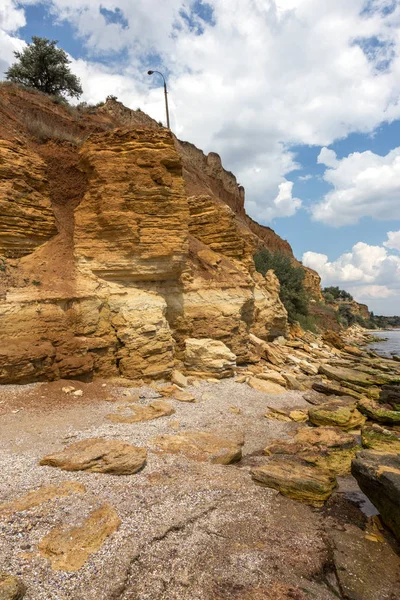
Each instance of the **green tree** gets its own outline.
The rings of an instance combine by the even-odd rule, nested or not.
[[[71,62],[63,49],[56,47],[57,41],[39,37],[33,35],[32,42],[22,51],[13,53],[18,60],[6,71],[6,77],[9,81],[31,87],[47,94],[59,96],[79,97],[83,92],[79,78],[71,72],[68,66]]]
[[[265,249],[261,249],[254,257],[256,270],[265,276],[266,272],[270,269],[274,271],[280,283],[280,298],[288,313],[288,318],[290,322],[296,321],[308,315],[308,311],[309,297],[304,287],[304,270],[300,267],[296,267],[289,256],[278,252],[272,253]]]

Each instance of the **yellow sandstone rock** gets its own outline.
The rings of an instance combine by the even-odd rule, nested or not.
[[[165,416],[169,416],[175,413],[174,408],[166,402],[161,400],[155,400],[147,406],[143,406],[135,404],[129,405],[127,408],[131,409],[132,413],[128,415],[122,414],[111,414],[107,415],[107,419],[113,422],[120,423],[133,423],[147,421],[159,418]]]
[[[83,494],[86,490],[85,486],[78,482],[65,481],[63,483],[55,485],[44,486],[27,494],[26,495],[11,502],[0,505],[0,514],[16,512],[28,510],[50,500],[68,496],[72,494]]]
[[[41,555],[49,559],[53,570],[76,571],[80,569],[85,563],[91,554],[95,552],[101,547],[108,536],[109,536],[119,528],[121,521],[114,508],[108,504],[105,504],[91,513],[81,526],[68,528],[58,527],[55,528],[39,542],[39,550]]]
[[[197,431],[198,432],[186,432],[172,436],[165,435],[158,437],[155,441],[156,447],[166,453],[181,454],[193,460],[226,465],[240,460],[242,456],[241,444],[220,437],[210,433]]]

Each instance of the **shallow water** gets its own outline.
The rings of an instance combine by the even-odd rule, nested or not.
[[[400,356],[400,328],[395,330],[391,330],[375,332],[376,331],[372,332],[374,336],[379,337],[384,339],[386,341],[373,343],[368,346],[368,347],[383,356],[390,356],[394,354]]]

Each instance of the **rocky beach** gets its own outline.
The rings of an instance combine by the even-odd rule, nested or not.
[[[333,308],[324,301],[318,273],[300,264],[287,241],[245,214],[245,191],[215,153],[205,154],[143,113],[126,108],[111,95],[100,107],[67,107],[45,94],[3,83],[0,94],[0,600],[336,600],[400,600],[400,357],[383,358],[365,346],[372,339],[359,324],[345,329]],[[308,316],[315,316],[315,333],[302,328],[283,303],[281,283],[274,269],[256,270],[255,256],[275,255],[301,283]],[[363,320],[369,313],[367,307],[352,300],[345,312]]]
[[[400,378],[400,363],[372,355],[353,345],[364,337],[357,329],[345,349],[339,350],[308,332],[272,344],[253,338],[261,355],[257,364],[235,368],[231,376],[217,379],[230,366],[227,348],[225,358],[211,351],[196,366],[200,370],[211,369],[205,379],[173,372],[174,383],[160,382],[145,386],[122,381],[79,382],[60,380],[55,382],[4,386],[0,389],[2,500],[0,507],[2,568],[26,585],[25,599],[113,598],[130,599],[169,598],[187,600],[263,598],[393,600],[399,598],[400,562],[398,558],[400,473],[400,415],[396,388]],[[368,516],[360,488],[375,505]],[[381,578],[374,575],[375,564],[380,564]],[[5,599],[23,596],[2,594]]]

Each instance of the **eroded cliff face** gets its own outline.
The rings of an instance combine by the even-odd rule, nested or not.
[[[136,126],[134,113],[127,128],[110,127],[109,119],[114,118],[117,127],[119,113],[126,121],[127,113],[105,106],[103,122],[98,114],[86,121],[87,140],[77,144],[60,139],[39,143],[17,118],[0,150],[2,218],[0,236],[2,262],[0,294],[0,383],[23,382],[64,378],[82,378],[123,376],[134,379],[168,378],[175,365],[182,365],[186,338],[211,338],[223,341],[236,356],[238,363],[252,360],[249,337],[252,332],[264,340],[287,334],[287,314],[279,299],[279,285],[272,271],[264,278],[255,272],[252,256],[261,242],[246,225],[243,209],[244,192],[239,188],[233,175],[225,172],[217,155],[206,157],[189,144],[178,145],[171,132],[151,124]],[[40,98],[47,112],[53,109],[51,100]]]

